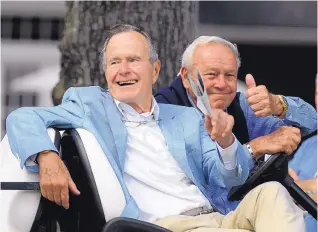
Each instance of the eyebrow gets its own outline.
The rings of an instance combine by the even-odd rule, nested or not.
[[[138,58],[141,59],[141,56],[137,55],[134,55],[126,57],[128,59],[134,58]]]
[[[225,73],[237,73],[237,70],[233,69],[231,70],[226,70]]]
[[[203,69],[202,73],[206,74],[206,73],[214,71],[214,72],[218,72],[221,70],[218,68],[210,68],[206,69]],[[225,70],[224,73],[232,73],[236,74],[237,72],[237,70],[233,69],[227,69],[229,70]]]
[[[128,55],[130,56],[126,56],[124,59],[138,58],[141,59],[141,56],[137,55]],[[117,56],[115,57],[111,57],[108,61],[120,60],[123,59]]]
[[[110,62],[116,60],[120,60],[120,58],[118,57],[111,57],[110,60],[109,58],[107,62]]]

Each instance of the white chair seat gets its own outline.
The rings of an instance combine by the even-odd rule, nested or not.
[[[40,191],[20,190],[0,190],[0,231],[7,232],[29,232],[32,226],[39,204],[41,196]],[[30,172],[25,169],[21,169],[19,160],[12,154],[8,141],[7,134],[0,143],[0,182],[39,182],[39,174]],[[52,141],[54,141],[56,130],[49,128],[48,132]]]

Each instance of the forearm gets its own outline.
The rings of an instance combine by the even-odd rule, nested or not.
[[[313,179],[300,180],[296,180],[295,183],[304,191],[315,201],[317,202],[317,178],[311,178]]]
[[[317,193],[317,178],[311,178],[313,179],[300,180],[296,180],[295,183],[301,188],[305,191],[307,190],[316,191]]]
[[[32,108],[20,108],[9,115],[7,119],[6,124],[7,133],[12,153],[19,159],[21,168],[25,165],[27,159],[31,156],[40,152],[44,150],[52,150],[58,152],[55,146],[51,140],[47,132],[47,128],[44,123],[39,116],[35,114]],[[30,169],[34,172],[33,168]]]

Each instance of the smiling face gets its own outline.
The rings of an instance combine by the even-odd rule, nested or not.
[[[150,60],[149,47],[149,43],[143,35],[134,31],[130,31],[128,32],[124,32],[114,35],[110,40],[105,51],[106,55],[106,70],[105,74],[109,90],[114,99],[130,105],[139,112],[142,111],[146,112],[150,110],[152,99],[152,86],[158,78],[160,67],[160,60],[156,60],[153,65]]]
[[[188,90],[192,98],[195,98],[193,93],[188,82],[187,77],[189,75],[196,78],[196,69],[199,69],[202,76],[203,80],[209,99],[211,107],[219,109],[224,109],[230,105],[234,98],[236,94],[237,88],[237,76],[238,68],[235,54],[234,54],[230,48],[223,44],[219,43],[209,43],[207,44],[199,45],[195,50],[193,56],[193,66],[189,69],[183,67],[181,71],[182,78],[183,84]]]

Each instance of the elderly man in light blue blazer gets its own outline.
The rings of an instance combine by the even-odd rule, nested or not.
[[[46,128],[50,127],[67,128],[84,128],[95,135],[117,176],[125,195],[126,205],[121,216],[129,217],[152,222],[175,231],[202,231],[206,228],[214,228],[241,229],[255,231],[304,231],[303,213],[293,202],[287,191],[279,184],[274,182],[261,185],[251,191],[234,211],[225,216],[215,211],[223,212],[222,207],[214,204],[220,189],[242,184],[248,176],[248,155],[232,133],[234,121],[232,116],[221,110],[214,110],[212,118],[206,117],[204,122],[197,116],[196,109],[178,106],[157,104],[152,95],[152,85],[157,80],[160,69],[160,61],[149,37],[146,33],[131,25],[117,25],[109,31],[104,48],[104,67],[109,90],[97,87],[71,88],[65,93],[62,104],[55,107],[21,108],[10,114],[7,120],[7,131],[11,149],[20,162],[21,167],[39,173],[40,177],[41,192],[44,197],[66,208],[69,207],[69,190],[74,194],[80,194],[63,163],[57,155],[58,151],[47,135]]]

